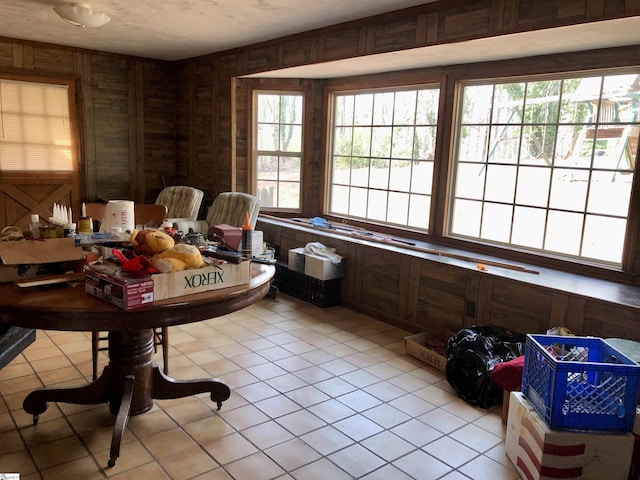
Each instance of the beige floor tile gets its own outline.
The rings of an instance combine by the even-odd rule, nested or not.
[[[286,396],[299,405],[305,408],[330,399],[330,397],[313,386],[309,385],[286,393]]]
[[[308,410],[327,423],[331,424],[339,420],[341,420],[350,416],[355,415],[355,411],[339,401],[332,399],[309,407]]]
[[[100,455],[101,452],[109,451],[113,435],[113,426],[105,426],[107,427],[96,428],[85,432],[79,435],[82,442],[91,453],[96,456]],[[124,432],[121,443],[121,452],[130,447],[125,447],[125,445],[138,441],[128,428]],[[109,457],[108,452],[103,458],[104,463]]]
[[[316,451],[300,439],[295,438],[270,448],[266,449],[265,453],[287,472],[291,471],[317,460],[322,456]]]
[[[519,480],[519,476],[512,465],[506,466],[487,457],[481,455],[458,469],[462,473],[468,476],[474,480]]]
[[[362,480],[391,480],[389,479],[398,480],[413,480],[413,477],[411,477],[406,474],[392,465],[388,464],[381,468],[372,472],[366,476],[362,477]],[[448,477],[443,477],[443,480]]]
[[[137,438],[142,439],[152,436],[167,430],[173,429],[176,425],[174,420],[165,412],[161,410],[154,410],[142,415],[131,417],[128,422],[127,427],[130,430],[135,434]]]
[[[0,455],[0,464],[2,472],[9,473],[20,473],[22,478],[23,477],[37,471],[36,467],[28,450],[20,450],[20,451],[9,453],[4,455]]]
[[[25,361],[20,362],[16,362],[14,358],[14,360],[0,370],[0,386],[4,380],[5,381],[34,374],[35,365],[33,366],[29,363]],[[48,362],[42,362],[46,364]]]
[[[60,348],[55,344],[47,347],[39,348],[28,348],[22,353],[28,361],[31,362],[38,360],[53,358],[62,355]]]
[[[354,440],[349,437],[330,425],[326,426],[303,435],[300,438],[324,456],[331,454],[354,443]]]
[[[198,444],[183,430],[179,428],[174,428],[142,439],[141,442],[144,446],[155,458],[162,458],[179,453],[183,453],[199,449]]]
[[[0,432],[4,432],[12,430],[14,430],[16,427],[13,421],[13,419],[11,415],[7,410],[6,412],[0,413]]]
[[[388,431],[384,431],[362,441],[361,444],[374,453],[385,460],[390,462],[415,450],[415,446],[394,434]]]
[[[197,447],[167,455],[162,457],[157,461],[166,471],[171,479],[178,480],[186,480],[194,477],[214,470],[220,466],[214,461],[208,453],[199,447]]]
[[[120,480],[132,480],[151,479],[155,480],[170,479],[170,478],[159,464],[152,462],[123,472],[114,474],[113,476],[109,475],[109,479]]]
[[[0,457],[9,454],[21,451],[25,449],[26,447],[21,438],[17,430],[10,430],[5,432],[0,433]]]
[[[27,447],[30,448],[52,442],[52,441],[71,436],[74,433],[66,418],[61,418],[48,419],[39,421],[39,423],[31,428],[22,428],[21,433],[22,437]]]
[[[202,445],[205,450],[221,465],[225,465],[258,452],[258,449],[237,432],[217,439],[211,442]]]
[[[133,439],[122,443],[120,451],[120,455],[113,467],[107,467],[110,456],[110,441],[103,444],[103,449],[94,453],[93,456],[97,463],[102,466],[110,477],[116,475],[121,472],[132,470],[154,461],[148,450],[137,440]]]
[[[42,476],[44,480],[57,480],[62,478],[72,480],[94,480],[107,478],[102,468],[90,457],[83,457],[42,471]]]
[[[392,462],[393,465],[413,478],[424,480],[438,479],[448,473],[452,471],[452,468],[434,457],[420,450],[417,450]]]
[[[69,436],[64,438],[30,448],[30,451],[33,456],[36,466],[41,470],[46,470],[55,466],[85,457],[88,457],[88,452],[77,436]]]
[[[248,401],[253,403],[268,398],[273,397],[281,393],[266,383],[262,382],[258,382],[247,386],[241,387],[235,390],[235,393],[241,395]]]
[[[219,416],[217,415],[213,415],[185,425],[182,427],[198,444],[202,445],[208,443],[231,433],[237,431],[232,427]]]
[[[381,404],[363,412],[362,413],[364,416],[386,429],[388,429],[405,422],[411,418],[411,417],[399,410],[387,404]]]
[[[38,332],[37,341],[0,372],[0,464],[18,470],[23,480],[46,480],[50,478],[115,479],[166,478],[176,480],[311,480],[322,479],[403,480],[411,478],[449,480],[515,480],[517,476],[504,451],[505,424],[501,420],[499,407],[478,410],[457,397],[442,373],[403,353],[405,331],[341,307],[322,309],[281,294],[276,302],[268,298],[240,312],[192,324],[170,327],[170,373],[177,378],[217,377],[228,384],[233,393],[219,412],[207,392],[186,398],[156,401],[150,412],[129,418],[116,466],[107,468],[114,418],[106,405],[79,405],[51,403],[36,427],[21,406],[26,394],[44,384],[77,386],[89,381],[92,367],[88,333]],[[101,351],[100,369],[109,361]],[[153,358],[160,365],[163,359],[159,351]]]
[[[308,382],[306,382],[292,374],[286,374],[266,380],[265,383],[270,385],[281,393],[285,393],[306,386]]]
[[[381,432],[384,429],[376,423],[359,414],[357,414],[339,421],[333,424],[336,428],[353,439],[358,442],[364,439]]]
[[[223,420],[238,431],[260,424],[269,420],[269,417],[263,413],[260,409],[253,405],[249,404],[232,410],[221,411],[220,416]],[[266,400],[262,402],[267,402],[270,400]]]
[[[276,397],[272,397],[258,402],[254,405],[271,418],[278,418],[297,411],[301,409],[300,405],[285,396],[281,395]]]
[[[277,422],[293,434],[299,436],[321,427],[325,425],[325,422],[310,412],[305,410],[299,410],[276,419]]]
[[[268,480],[276,478],[284,474],[286,472],[263,452],[258,452],[245,458],[233,462],[227,465],[226,469],[235,479]]]
[[[450,434],[450,437],[471,448],[478,452],[483,453],[489,450],[502,442],[502,438],[473,424],[467,424],[458,430]]]
[[[359,444],[355,444],[329,456],[328,459],[330,460],[355,478],[361,477],[374,470],[384,465],[385,461]],[[427,478],[425,477],[415,477],[418,478]]]
[[[448,436],[445,436],[435,441],[430,443],[422,448],[422,450],[450,466],[456,468],[468,462],[477,456],[478,452],[459,442]]]
[[[199,397],[193,396],[192,397],[180,399],[172,405],[167,405],[164,411],[179,425],[183,425],[215,415],[211,410],[210,406],[205,405],[200,399]],[[207,396],[206,402],[212,403]]]

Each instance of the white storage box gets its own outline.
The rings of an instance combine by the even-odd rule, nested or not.
[[[289,250],[289,256],[288,267],[289,269],[312,277],[321,280],[329,280],[344,277],[344,259],[339,263],[334,263],[328,258],[304,252],[304,247]]]

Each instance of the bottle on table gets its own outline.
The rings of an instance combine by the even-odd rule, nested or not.
[[[252,227],[249,221],[249,215],[248,210],[245,215],[245,222],[242,228],[242,236],[241,240],[242,244],[242,253],[244,257],[251,258],[252,256]]]
[[[30,232],[31,234],[31,238],[35,239],[39,239],[40,237],[40,228],[42,225],[39,218],[39,214],[32,214],[31,217],[31,221],[29,227]]]

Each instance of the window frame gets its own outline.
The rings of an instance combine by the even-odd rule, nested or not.
[[[393,94],[410,91],[432,90],[437,92],[436,123],[425,128],[435,127],[434,135],[433,158],[429,160],[417,159],[403,159],[395,158],[390,151],[389,162],[401,160],[410,162],[419,161],[430,162],[432,165],[431,190],[420,194],[427,197],[430,207],[434,196],[435,186],[434,180],[435,176],[437,151],[440,133],[439,125],[442,108],[442,85],[441,78],[431,78],[427,80],[423,79],[418,82],[410,82],[405,84],[385,83],[378,85],[365,85],[361,88],[351,86],[347,88],[334,87],[327,90],[326,95],[327,113],[326,128],[327,132],[325,186],[325,212],[330,216],[342,219],[344,221],[358,224],[375,225],[382,229],[398,230],[402,231],[406,230],[421,234],[428,234],[430,230],[431,220],[430,214],[425,227],[403,225],[389,221],[383,221],[356,215],[340,213],[332,210],[333,164],[334,156],[335,112],[337,97],[352,95],[374,95],[378,93],[389,93]],[[422,124],[417,124],[415,118],[412,124],[402,124],[393,122],[387,126],[392,129],[402,126],[408,126],[413,129]],[[372,190],[393,193],[394,189],[388,184],[386,190],[374,188],[368,186],[363,188],[367,193]],[[370,153],[369,157],[355,157],[372,159],[379,158]],[[409,189],[406,193],[409,197],[416,193]],[[369,127],[373,128],[380,127],[372,122]],[[353,188],[351,181],[346,188]],[[354,121],[350,128],[358,126]],[[413,172],[409,184],[413,183]],[[411,147],[415,149],[415,144]]]
[[[82,147],[81,140],[83,138],[82,123],[81,106],[78,101],[77,77],[49,75],[25,74],[4,71],[0,71],[0,80],[19,82],[45,84],[61,86],[65,86],[67,90],[69,117],[71,164],[71,169],[68,173],[76,178],[76,182],[73,182],[78,193],[82,195],[81,183],[79,177],[83,170],[81,167],[81,151]],[[5,171],[2,175],[20,175],[26,172],[30,173],[41,173],[66,176],[67,173],[54,170],[17,170],[13,171]]]
[[[487,240],[452,232],[454,198],[456,194],[457,169],[459,164],[457,160],[459,144],[458,138],[461,132],[460,123],[462,115],[462,89],[467,86],[485,85],[493,87],[511,82],[532,83],[550,80],[564,80],[597,76],[603,77],[629,74],[640,75],[639,66],[614,66],[603,68],[539,73],[525,73],[521,75],[498,75],[489,77],[457,79],[455,83],[455,99],[452,105],[453,118],[450,131],[451,143],[448,164],[450,174],[447,186],[447,205],[442,226],[442,237],[457,243],[467,242],[503,252],[526,255],[531,258],[540,257],[543,263],[547,261],[578,265],[578,269],[583,267],[615,271],[626,271],[633,264],[635,256],[629,247],[637,234],[637,228],[632,221],[638,214],[636,185],[639,178],[637,164],[640,148],[636,150],[635,168],[631,171],[632,177],[626,221],[626,228],[623,238],[622,257],[620,263],[604,260],[599,260],[577,255],[565,254],[548,250],[523,247],[516,244]],[[599,128],[616,124],[596,118],[590,125]],[[555,122],[547,124],[557,128],[565,124],[558,118]],[[598,167],[591,165],[587,170],[589,174],[600,171]],[[489,120],[486,127],[490,129],[497,124]],[[580,240],[581,245],[585,234],[583,224]],[[585,205],[583,213],[585,219],[588,213]],[[549,206],[544,210],[548,213],[554,209]],[[632,122],[619,122],[620,126]],[[570,125],[580,125],[574,122],[569,122]],[[517,160],[515,166],[522,166]],[[602,99],[600,90],[598,100]],[[513,206],[517,205],[514,198]],[[634,122],[638,126],[638,119]],[[484,205],[484,199],[480,202]]]
[[[623,252],[622,268],[611,267],[534,253],[445,236],[446,214],[450,197],[450,186],[453,121],[457,82],[484,79],[603,70],[617,68],[633,68],[639,66],[637,58],[637,46],[571,52],[571,63],[566,60],[567,54],[555,54],[523,58],[435,67],[358,76],[324,79],[324,115],[322,143],[324,167],[322,183],[318,186],[324,196],[322,214],[331,221],[348,223],[353,226],[413,240],[419,245],[437,248],[452,248],[464,254],[484,255],[511,262],[517,262],[533,266],[574,273],[624,283],[639,283],[640,261],[640,167],[635,170],[628,219],[628,233]],[[429,234],[372,223],[347,219],[326,213],[326,192],[328,161],[328,142],[330,110],[330,95],[334,91],[409,85],[440,82],[441,93],[438,131],[436,145],[433,196]]]
[[[307,140],[309,133],[306,124],[309,96],[308,89],[304,88],[301,89],[291,88],[285,85],[281,88],[275,88],[272,86],[257,86],[249,89],[251,110],[250,121],[250,127],[251,157],[249,162],[251,191],[254,195],[259,196],[258,187],[258,172],[257,163],[259,155],[257,146],[258,118],[257,119],[258,111],[257,106],[258,96],[262,94],[283,96],[285,95],[300,96],[302,100],[301,137],[300,140],[301,145],[300,158],[299,197],[299,204],[297,208],[268,206],[262,205],[260,210],[278,213],[299,213],[303,211],[306,202],[305,189],[307,170],[305,167],[305,154],[307,150]],[[288,156],[285,152],[280,152]],[[275,180],[277,183],[281,180]]]

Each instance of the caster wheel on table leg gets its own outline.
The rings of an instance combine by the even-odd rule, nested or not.
[[[38,424],[39,420],[39,415],[33,415],[33,425],[34,425]]]
[[[108,467],[111,468],[115,466],[116,461],[113,459],[109,459],[108,463]]]

